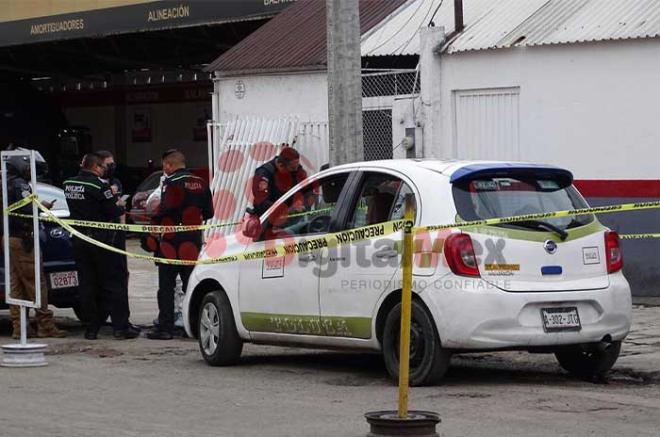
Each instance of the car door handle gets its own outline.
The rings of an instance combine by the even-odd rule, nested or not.
[[[376,253],[375,256],[380,259],[385,259],[397,257],[400,254],[395,249],[389,248],[385,248],[387,249],[381,250],[382,251]]]
[[[306,253],[308,254],[303,254],[299,255],[299,260],[308,262],[311,261],[316,260],[317,256],[315,253]]]

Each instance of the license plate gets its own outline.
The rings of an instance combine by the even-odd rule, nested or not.
[[[65,272],[60,272],[50,273],[50,280],[52,289],[56,289],[72,287],[79,285],[77,271],[67,271]]]
[[[541,313],[544,329],[546,332],[567,331],[579,331],[581,328],[581,324],[577,308],[575,307],[559,307],[557,308],[542,308]]]

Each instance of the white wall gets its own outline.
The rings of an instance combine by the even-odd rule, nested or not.
[[[519,105],[520,156],[521,160],[551,163],[572,169],[577,178],[596,179],[633,179],[658,178],[660,150],[660,124],[658,120],[658,103],[660,99],[660,39],[633,40],[493,50],[442,55],[439,60],[441,69],[441,142],[425,146],[426,156],[456,157],[452,92],[456,90],[520,87]]]
[[[314,121],[328,121],[328,109],[327,74],[324,70],[320,72],[309,72],[263,75],[251,75],[235,77],[223,77],[218,81],[219,97],[220,122],[225,122],[233,116],[239,116],[251,115],[268,117],[285,116],[297,116],[301,122]],[[238,81],[243,83],[244,94],[236,93]]]

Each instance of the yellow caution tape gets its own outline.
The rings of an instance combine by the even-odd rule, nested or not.
[[[636,234],[625,234],[619,235],[620,239],[641,239],[656,238],[660,238],[660,233],[640,233]]]
[[[182,260],[156,257],[128,252],[99,241],[80,232],[72,227],[72,222],[81,222],[74,220],[64,220],[57,217],[37,200],[36,196],[30,198],[46,216],[48,220],[57,223],[74,236],[91,244],[113,252],[134,258],[142,259],[164,264],[181,265],[214,264],[287,256],[310,252],[324,248],[330,248],[368,240],[398,232],[411,223],[399,220],[377,224],[340,232],[313,237],[308,240],[295,243],[286,243],[262,250],[241,253],[214,258],[198,260]],[[425,232],[443,229],[490,225],[520,221],[590,214],[598,214],[645,209],[660,208],[660,202],[646,202],[640,203],[618,205],[515,216],[443,225],[426,226],[414,228],[414,232]],[[631,234],[620,236],[625,239],[658,238],[660,234]],[[145,226],[141,228],[158,228],[165,229],[159,232],[168,232],[174,228],[191,229],[187,226],[160,227],[154,226]],[[113,225],[104,229],[120,230],[125,225],[91,222],[96,224]],[[30,202],[24,202],[27,198],[12,205],[13,209],[21,207]],[[323,210],[311,212],[317,213]]]
[[[142,233],[172,233],[204,230],[224,227],[241,224],[243,222],[209,224],[195,225],[175,225],[171,226],[155,225],[149,225],[127,224],[89,221],[70,219],[60,219],[60,223],[65,223],[72,226],[93,228],[98,229],[129,232]],[[12,212],[8,215],[24,218],[33,218],[29,215]],[[39,220],[55,222],[53,218],[49,216],[43,217]]]
[[[308,240],[292,243],[286,243],[262,250],[252,251],[212,258],[197,260],[182,260],[156,257],[128,252],[99,241],[82,233],[52,214],[52,212],[37,202],[38,207],[53,221],[60,225],[74,236],[95,246],[130,257],[152,261],[163,264],[180,265],[215,264],[296,255],[318,250],[326,247],[330,248],[367,240],[397,232],[404,228],[404,221],[395,221],[366,226],[361,228],[313,237]]]
[[[149,225],[127,224],[91,221],[71,219],[59,219],[59,223],[65,223],[72,226],[79,227],[86,227],[98,229],[139,233],[172,233],[196,231],[201,231],[232,226],[239,225],[243,222],[225,222],[213,224],[187,225]],[[318,210],[291,214],[286,217],[290,218],[321,214],[321,213],[332,210],[332,208],[326,208]],[[36,195],[26,202],[22,204],[27,198],[12,205],[13,210],[8,208],[8,212],[23,207],[33,199],[37,199]],[[9,212],[9,215],[18,217],[32,219],[31,215]],[[40,220],[55,222],[50,215],[45,217],[40,217]]]
[[[8,206],[6,212],[4,213],[8,214],[29,204],[38,197],[34,194],[32,194]]]
[[[442,225],[436,225],[417,227],[415,231],[433,231],[447,229],[463,228],[488,225],[493,225],[523,221],[535,220],[592,214],[602,214],[619,212],[660,208],[660,201],[649,202],[633,203],[569,210],[565,210],[552,212],[528,214],[522,215],[465,222]]]

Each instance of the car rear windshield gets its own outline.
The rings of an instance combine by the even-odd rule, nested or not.
[[[567,181],[560,178],[554,179],[550,177],[538,178],[526,176],[512,176],[502,177],[498,175],[497,177],[480,176],[476,179],[458,181],[453,186],[453,194],[458,213],[461,219],[469,221],[557,211],[587,208],[587,204],[575,188]],[[578,216],[547,219],[532,221],[536,224],[542,223],[536,227],[530,227],[530,222],[513,223],[503,224],[501,226],[548,231],[542,226],[544,222],[562,230],[577,227],[591,223],[594,219],[593,215],[587,214]]]

